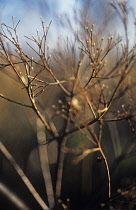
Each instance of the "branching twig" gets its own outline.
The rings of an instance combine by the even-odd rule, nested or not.
[[[20,102],[15,101],[12,99],[10,99],[1,94],[0,93],[0,97],[8,101],[16,104],[22,106],[29,108],[34,108],[30,105],[24,104]]]

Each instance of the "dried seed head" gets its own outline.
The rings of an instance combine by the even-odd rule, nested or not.
[[[60,113],[60,111],[56,111],[56,115],[59,115]]]
[[[105,206],[105,203],[101,203],[100,206],[103,207]]]
[[[71,104],[75,109],[80,110],[81,109],[81,105],[80,107],[79,102],[77,98],[75,97],[73,97],[71,103]]]
[[[63,109],[67,107],[64,105],[61,106]]]
[[[62,200],[60,199],[59,198],[58,203],[62,203]]]
[[[67,209],[67,206],[64,204],[62,204],[63,209]]]
[[[122,192],[121,189],[117,189],[117,192],[120,193]]]
[[[52,108],[55,109],[57,107],[54,105],[52,105]]]
[[[91,62],[90,65],[93,66],[94,66],[94,63]]]
[[[68,197],[67,200],[66,198],[67,202],[70,202],[70,199]]]
[[[58,103],[61,104],[63,103],[62,100],[58,100]]]

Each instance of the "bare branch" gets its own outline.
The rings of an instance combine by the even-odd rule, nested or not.
[[[16,104],[22,106],[29,108],[34,108],[30,105],[25,104],[12,100],[14,99],[10,99],[1,94],[0,93],[0,97],[8,101]]]

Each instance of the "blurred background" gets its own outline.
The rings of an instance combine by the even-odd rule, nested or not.
[[[53,21],[51,25],[47,42],[50,48],[56,48],[58,37],[62,37],[73,36],[73,30],[78,31],[78,26],[74,20],[81,17],[80,11],[84,11],[86,16],[91,17],[91,21],[95,23],[96,27],[100,27],[103,36],[121,34],[123,37],[125,33],[122,24],[118,15],[109,5],[107,0],[36,0],[0,0],[0,22],[8,25],[12,25],[12,15],[16,23],[20,20],[18,27],[18,31],[19,39],[25,51],[29,53],[29,48],[26,47],[24,35],[29,36],[36,35],[36,30],[37,28],[42,35],[42,30],[40,18],[41,16],[45,22],[45,25],[49,25],[50,21]],[[37,137],[35,125],[36,119],[31,110],[27,110],[23,107],[10,103],[1,99],[0,102],[0,136],[3,143],[30,179],[33,184],[42,197],[45,201],[45,189],[42,175],[40,165],[37,148]],[[98,154],[91,155],[77,165],[72,165],[71,162],[72,157],[68,154],[65,159],[65,163],[62,192],[63,193],[62,198],[65,202],[68,197],[70,197],[73,207],[73,209],[82,209],[85,207],[95,209],[97,204],[107,198],[107,187],[105,183],[107,178],[105,171],[105,165],[97,160]],[[135,138],[130,130],[130,128],[127,123],[118,122],[117,124],[110,127],[107,125],[104,126],[103,146],[108,159],[112,166],[111,168],[112,174],[113,192],[116,193],[117,189],[125,187],[134,183],[136,175],[135,165],[136,161],[135,148],[136,144],[134,142]],[[1,176],[3,183],[16,193],[20,197],[33,209],[40,209],[40,208],[21,181],[20,179],[7,160],[0,153],[0,162]],[[30,103],[25,93],[21,88],[20,84],[12,78],[7,76],[7,72],[12,70],[9,68],[0,73],[0,92],[8,97],[21,102]],[[123,157],[112,165],[114,161],[114,155],[112,141],[107,142],[107,139],[117,138],[122,150],[126,148],[128,144],[131,148],[132,154],[126,158]],[[132,10],[136,11],[136,0],[129,0],[129,21],[128,19],[129,39],[131,46],[135,38],[134,23],[134,18]],[[78,133],[79,137],[73,135],[69,141],[71,146],[73,142],[78,143],[74,140],[87,141]],[[6,206],[7,202],[6,198],[0,197],[0,206],[2,202]],[[69,25],[65,18],[66,16],[71,22],[72,26]],[[51,166],[51,170],[54,171],[55,165],[54,162]],[[4,210],[8,210],[9,206],[2,208]],[[0,62],[4,62],[0,56]],[[15,206],[11,207],[10,209],[15,209]]]
[[[70,20],[73,21],[77,12],[77,17],[79,12],[83,8],[85,8],[86,12],[91,14],[96,25],[102,25],[106,17],[108,17],[108,20],[105,26],[107,29],[107,24],[111,33],[119,33],[124,34],[119,17],[111,8],[108,4],[108,2],[113,2],[113,0],[101,0],[97,1],[93,0],[64,0],[66,1],[60,0],[10,0],[12,1],[4,0],[0,0],[0,21],[5,23],[8,25],[12,25],[12,16],[14,16],[16,22],[21,21],[18,27],[18,33],[20,37],[20,41],[24,43],[24,35],[30,36],[35,35],[36,29],[41,30],[41,26],[40,17],[42,17],[45,22],[45,25],[48,25],[51,20],[53,21],[50,30],[50,39],[48,40],[50,45],[53,47],[59,34],[66,36],[72,32],[66,28],[68,27],[63,23],[64,13],[68,15]],[[132,31],[134,30],[132,13],[130,13],[129,18],[129,24],[128,22],[130,34],[131,39],[134,39]],[[133,0],[129,0],[129,4],[130,10],[132,9],[136,12],[136,2]],[[75,31],[77,26],[75,23],[74,27]],[[74,20],[73,23],[74,25]]]

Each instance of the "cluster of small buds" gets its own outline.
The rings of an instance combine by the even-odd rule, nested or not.
[[[67,205],[63,203],[61,199],[58,200],[58,202],[62,207],[64,210],[68,210],[69,208],[70,199],[68,198],[65,200],[67,201]]]
[[[113,36],[110,36],[106,39],[110,40],[113,40]]]
[[[88,26],[87,26],[85,26],[85,30],[87,30],[88,32],[89,28]],[[92,27],[90,31],[93,31],[94,25],[93,23],[92,26]]]
[[[104,84],[102,84],[102,89],[103,91],[106,87],[106,85]]]
[[[57,115],[61,115],[62,113],[66,113],[67,111],[67,107],[63,102],[63,101],[59,99],[58,102],[59,106],[57,106],[53,104],[52,107],[55,111],[56,116]]]
[[[58,115],[60,114],[60,111],[59,111],[57,106],[53,104],[52,107],[55,111],[55,114]]]

